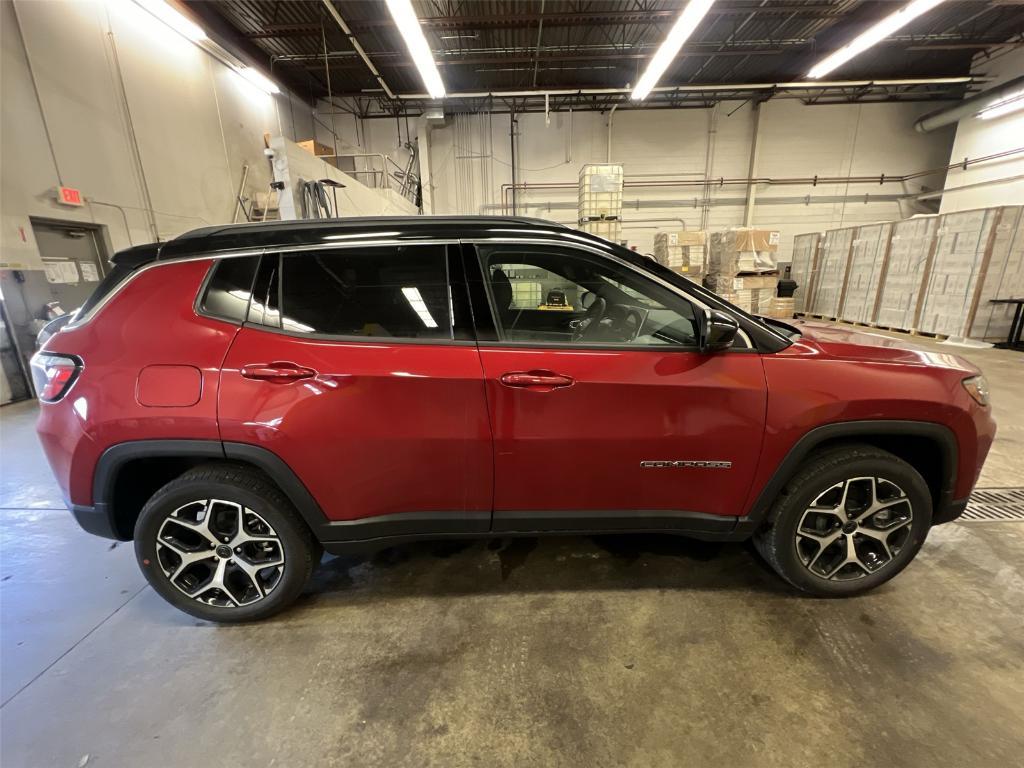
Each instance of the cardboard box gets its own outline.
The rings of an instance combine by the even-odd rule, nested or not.
[[[733,228],[728,230],[712,233],[709,240],[708,259],[708,274],[735,275],[746,272],[769,272],[777,270],[777,262],[774,255],[778,248],[779,232],[772,230],[761,230],[750,228]]]
[[[704,285],[710,290],[719,293],[769,289],[773,291],[777,288],[778,276],[777,272],[772,274],[732,276],[715,274],[705,278]]]
[[[734,230],[736,234],[736,251],[777,252],[780,240],[780,232],[775,230],[748,228],[738,228]]]
[[[312,139],[305,141],[297,142],[297,145],[306,151],[317,156],[329,156],[334,154],[334,149],[331,147],[320,143]]]
[[[663,265],[683,274],[703,273],[706,267],[705,246],[706,235],[705,231],[674,230],[657,232],[654,239],[654,255],[656,260]]]

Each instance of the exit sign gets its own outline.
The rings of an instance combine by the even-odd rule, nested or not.
[[[71,206],[82,206],[84,205],[81,193],[78,189],[60,186],[58,189],[57,199],[59,203]]]

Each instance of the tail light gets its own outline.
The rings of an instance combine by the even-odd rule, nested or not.
[[[35,389],[40,400],[44,402],[54,402],[59,400],[67,393],[82,369],[81,359],[73,356],[39,352],[31,358],[31,368]]]

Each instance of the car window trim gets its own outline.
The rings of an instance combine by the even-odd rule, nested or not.
[[[650,280],[701,309],[708,311],[712,308],[700,300],[655,275],[646,273],[612,253],[581,243],[571,243],[543,238],[466,238],[461,241],[472,247],[494,324],[499,336],[496,341],[480,341],[480,346],[491,346],[525,348],[597,350],[608,349],[623,351],[631,349],[638,351],[699,351],[699,345],[657,345],[618,343],[590,343],[511,341],[504,338],[504,328],[499,324],[489,282],[486,278],[480,245],[519,245],[542,246],[581,251],[608,259],[632,272],[643,279]],[[747,332],[740,328],[738,334],[747,346],[739,348],[730,348],[727,352],[758,352]]]

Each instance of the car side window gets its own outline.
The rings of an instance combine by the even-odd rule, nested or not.
[[[250,300],[254,278],[259,256],[220,258],[215,264],[200,306],[203,313],[240,323],[245,319]]]
[[[280,261],[281,300],[280,323],[284,331],[346,337],[377,337],[407,339],[452,339],[451,305],[449,294],[445,246],[412,246],[353,248],[282,254]]]
[[[573,249],[542,246],[497,245],[480,247],[481,264],[501,337],[504,341],[587,345],[625,344],[643,346],[670,345],[696,348],[698,342],[698,311],[691,302],[661,285],[614,261]]]

